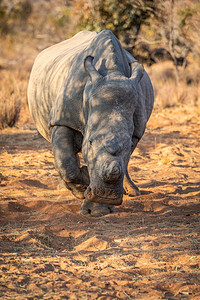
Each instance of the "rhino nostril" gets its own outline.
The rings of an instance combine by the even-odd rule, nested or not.
[[[115,161],[110,162],[112,163],[106,163],[104,164],[102,173],[104,181],[107,182],[114,182],[118,180],[120,178],[121,174],[121,167],[119,163]]]

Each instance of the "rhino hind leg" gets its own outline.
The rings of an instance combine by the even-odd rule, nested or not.
[[[54,156],[55,166],[60,176],[64,182],[66,187],[73,193],[73,195],[80,199],[84,199],[84,193],[87,188],[89,184],[89,176],[88,171],[86,165],[80,168],[79,163],[78,156],[77,154],[79,150],[79,145],[76,144],[75,138],[75,134],[73,130],[67,127],[63,126],[54,126],[50,130],[52,143]]]
[[[114,212],[114,207],[113,205],[109,205],[97,203],[90,202],[86,200],[85,200],[81,208],[81,213],[84,215],[89,215],[95,217],[100,217],[111,213]]]

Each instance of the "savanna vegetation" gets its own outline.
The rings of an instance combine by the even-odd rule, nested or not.
[[[200,30],[200,4],[198,0],[169,0],[165,1],[145,0],[132,1],[128,0],[119,1],[111,0],[85,1],[87,0],[66,1],[62,0],[54,1],[10,0],[12,1],[0,0],[0,81],[1,85],[0,94],[0,127],[13,126],[19,120],[26,122],[28,118],[26,99],[26,87],[31,66],[37,53],[47,46],[70,37],[80,30],[94,30],[98,32],[104,29],[111,29],[120,40],[125,48],[129,51],[148,68],[154,84],[156,99],[156,107],[163,107],[186,103],[199,106],[199,88],[200,73],[199,69],[200,53],[200,44],[199,40]]]

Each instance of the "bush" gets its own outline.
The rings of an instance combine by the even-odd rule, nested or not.
[[[78,25],[80,29],[94,30],[98,32],[104,29],[109,29],[123,42],[127,45],[134,42],[137,37],[140,31],[141,25],[146,22],[150,15],[154,13],[154,1],[152,0],[133,1],[129,0],[118,1],[112,0],[100,0],[92,2],[93,1],[78,0],[76,3],[76,8],[79,14],[79,23]]]
[[[0,0],[0,34],[2,35],[10,33],[16,33],[20,27],[26,26],[27,19],[28,19],[32,12],[32,6],[30,0],[21,0],[16,2],[14,1],[7,2],[7,1]]]

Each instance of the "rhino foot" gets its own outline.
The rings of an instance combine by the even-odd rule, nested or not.
[[[84,215],[90,215],[94,217],[100,217],[111,213],[114,212],[114,206],[110,205],[103,204],[90,202],[86,200],[85,200],[81,208],[81,213]]]
[[[137,186],[136,186],[130,178],[128,174],[129,173],[125,174],[124,178],[123,185],[125,191],[125,195],[127,195],[131,197],[137,196],[141,195],[141,193]]]
[[[70,190],[75,197],[79,199],[84,199],[84,197],[85,199],[84,194],[87,188],[87,185],[77,184],[65,182],[66,187]]]
[[[130,185],[126,185],[126,187],[124,184],[125,195],[127,195],[131,197],[137,196],[141,195],[141,193],[137,186],[135,184],[134,186]]]
[[[80,183],[66,182],[65,183],[66,187],[71,191],[73,195],[79,199],[83,199],[85,198],[84,194],[89,184],[89,176],[88,171],[86,166],[84,166],[80,168]]]

